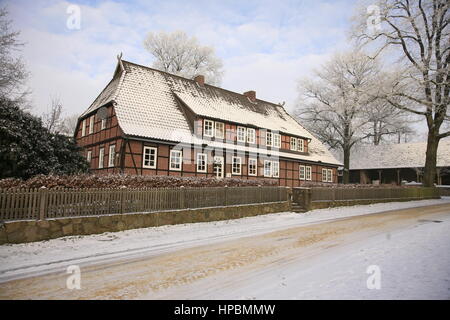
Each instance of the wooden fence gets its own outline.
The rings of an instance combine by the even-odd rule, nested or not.
[[[43,220],[49,218],[54,218],[141,212],[149,212],[167,210],[235,205],[287,201],[288,195],[287,188],[283,187],[226,187],[204,188],[182,188],[146,189],[129,189],[125,188],[115,189],[36,189],[0,190],[0,220],[13,220],[36,219]]]
[[[408,188],[356,188],[352,189],[348,188],[311,188],[311,201],[333,201],[356,200],[385,199],[421,198],[439,197],[439,194],[436,188],[414,187]]]

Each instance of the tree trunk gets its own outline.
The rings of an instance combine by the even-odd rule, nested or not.
[[[430,187],[434,186],[434,183],[436,175],[437,151],[439,142],[435,130],[429,129],[427,144],[426,156],[426,160],[423,177],[423,185],[426,187]]]
[[[343,182],[344,184],[348,184],[349,182],[349,173],[350,155],[350,149],[349,147],[345,147],[344,149],[343,147],[344,157],[344,163],[343,178]]]

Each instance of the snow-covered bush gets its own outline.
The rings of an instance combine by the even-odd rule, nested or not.
[[[111,175],[96,175],[82,174],[80,175],[38,175],[26,180],[10,178],[0,180],[0,189],[19,188],[39,188],[44,186],[48,188],[56,188],[60,187],[67,188],[117,188],[123,186],[130,188],[160,188],[179,187],[183,186],[188,187],[215,187],[228,186],[232,187],[237,186],[272,186],[277,184],[272,180],[249,180],[233,178],[216,179],[212,178],[184,177],[164,176],[150,176],[117,174]]]

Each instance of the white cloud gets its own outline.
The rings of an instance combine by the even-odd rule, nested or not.
[[[201,43],[214,46],[218,55],[224,60],[225,73],[222,87],[239,92],[255,89],[259,98],[274,102],[286,101],[288,108],[292,106],[297,94],[296,89],[297,79],[309,73],[312,68],[319,66],[332,51],[346,46],[345,36],[346,20],[353,1],[322,2],[318,1],[229,1],[225,2],[205,1],[150,1],[118,2],[106,1],[93,5],[81,4],[81,31],[70,31],[66,27],[68,1],[6,1],[16,28],[22,31],[22,39],[27,42],[23,55],[32,74],[29,85],[33,91],[34,111],[39,113],[45,110],[52,95],[59,95],[69,113],[82,113],[110,80],[116,64],[116,54],[123,51],[125,59],[147,65],[151,65],[151,56],[143,49],[142,42],[147,32],[161,30],[173,31],[179,29],[196,36]]]

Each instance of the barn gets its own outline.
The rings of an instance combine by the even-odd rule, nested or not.
[[[241,94],[207,84],[206,78],[200,74],[192,80],[119,59],[112,78],[96,99],[79,118],[75,135],[77,143],[81,146],[90,166],[91,173],[122,173],[142,175],[169,175],[193,177],[236,177],[244,179],[272,179],[282,186],[299,186],[306,182],[336,183],[339,163],[323,144],[319,141],[289,114],[282,105],[257,99],[255,90]]]
[[[367,184],[380,182],[384,184],[401,184],[402,181],[413,182],[422,182],[422,177],[424,168],[426,151],[426,142],[417,142],[413,143],[408,143],[385,145],[368,145],[355,147],[351,155],[350,164],[350,183],[358,183]],[[436,184],[441,185],[450,185],[450,138],[446,138],[441,140],[438,147]]]

